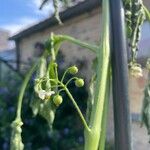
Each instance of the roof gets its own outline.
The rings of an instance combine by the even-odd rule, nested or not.
[[[78,16],[85,13],[93,10],[94,9],[99,7],[101,3],[101,1],[99,0],[85,0],[85,1],[78,4],[72,7],[71,7],[60,13],[60,17],[63,22],[67,21],[68,20]],[[13,36],[8,39],[11,40],[19,40],[19,39],[30,35],[31,34],[38,32],[45,29],[53,26],[58,24],[58,23],[54,16],[50,18],[48,18],[45,20],[39,23],[24,30]]]

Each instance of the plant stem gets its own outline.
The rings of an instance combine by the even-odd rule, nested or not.
[[[150,12],[143,4],[142,6],[145,12],[147,20],[150,22]]]
[[[56,56],[54,46],[54,35],[55,34],[51,33],[51,38],[50,36],[51,42],[51,58],[54,63],[56,60]]]
[[[68,89],[64,84],[63,86],[65,90],[65,91],[69,97],[76,109],[78,113],[85,128],[88,132],[90,132],[90,128],[89,128],[85,119],[80,109],[77,104],[72,95]]]
[[[25,91],[26,88],[31,76],[35,70],[38,63],[35,63],[31,68],[27,74],[23,83],[21,87],[21,88],[18,99],[17,112],[17,117],[15,118],[21,119],[21,114],[22,104],[23,98]]]
[[[85,42],[81,42],[81,41],[69,36],[65,35],[56,35],[57,38],[60,38],[61,43],[63,41],[68,41],[75,44],[88,49],[92,51],[93,52],[97,53],[97,52],[99,49],[99,47],[94,45],[89,44]]]
[[[109,68],[110,55],[109,28],[110,21],[109,20],[109,0],[103,0],[102,4],[103,10],[103,27],[102,42],[101,49],[99,49],[98,58],[97,76],[96,83],[96,88],[95,95],[94,104],[92,108],[92,111],[90,119],[90,124],[91,132],[87,132],[85,129],[85,150],[97,150],[99,145],[99,141],[101,137],[101,131],[102,121],[104,109],[105,100],[106,92],[108,92],[106,86],[107,88],[107,79]]]
[[[79,78],[76,77],[72,77],[74,78],[69,79],[65,85],[67,86],[72,80],[75,80]]]
[[[64,79],[69,70],[69,68],[66,70],[65,71],[62,77],[61,81],[62,83]]]
[[[101,136],[99,142],[99,150],[104,150],[105,148],[106,135],[107,125],[107,120],[108,112],[109,104],[110,90],[110,76],[112,75],[108,74],[107,84],[106,91],[107,91],[105,97],[105,101],[103,115],[102,123],[101,127],[102,131],[101,132]]]

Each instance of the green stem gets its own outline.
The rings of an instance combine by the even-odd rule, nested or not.
[[[77,104],[72,95],[68,89],[64,84],[63,86],[65,90],[65,91],[72,102],[76,109],[78,113],[85,128],[88,132],[90,132],[90,128],[89,128],[85,119],[80,109]]]
[[[147,20],[150,22],[150,11],[143,5],[142,5],[146,15]]]
[[[60,25],[62,25],[63,24],[60,18],[59,13],[59,1],[57,0],[53,0],[53,5],[55,9],[54,16],[55,14],[55,17]]]
[[[103,26],[102,42],[101,49],[99,49],[98,58],[97,74],[96,85],[96,89],[95,93],[94,104],[92,108],[92,111],[90,119],[90,124],[91,132],[89,132],[85,131],[85,150],[97,150],[99,145],[99,141],[101,136],[101,132],[102,126],[101,128],[103,115],[104,110],[105,98],[106,92],[108,92],[106,86],[107,88],[107,79],[109,68],[110,55],[109,29],[109,22],[110,24],[109,17],[109,0],[103,0],[102,4],[103,10]]]
[[[23,83],[21,87],[21,88],[18,99],[17,112],[17,118],[20,119],[21,119],[21,114],[22,104],[23,98],[25,91],[26,88],[31,76],[35,70],[38,63],[35,63],[31,68],[27,74]]]
[[[62,77],[61,81],[62,83],[64,79],[69,70],[69,68],[66,70],[65,71]]]
[[[74,78],[69,79],[65,85],[67,86],[72,80],[79,79],[76,77],[72,77]]]
[[[81,41],[69,36],[65,35],[55,35],[57,39],[58,37],[62,43],[62,41],[68,41],[72,43],[80,46],[84,48],[86,48],[92,51],[93,52],[97,53],[97,52],[99,48],[98,46],[92,45],[85,42],[81,42]]]
[[[101,126],[102,132],[101,130],[101,135],[99,143],[99,150],[104,150],[105,148],[106,138],[107,124],[107,119],[108,113],[109,103],[110,89],[110,78],[109,80],[110,76],[109,74],[108,76],[107,84],[106,91],[107,91],[105,97],[105,101],[103,113],[102,125]]]
[[[136,44],[137,36],[137,32],[139,28],[139,24],[141,19],[141,17],[138,17],[137,23],[136,23],[134,31],[132,37],[131,41],[131,45],[132,49],[131,48],[132,52],[132,59],[131,57],[133,63],[134,62],[136,61],[136,52],[137,48],[135,44]]]
[[[54,46],[54,42],[55,42],[54,38],[54,34],[52,32],[51,34],[51,38],[50,36],[51,40],[51,58],[54,63],[56,60],[56,56]]]

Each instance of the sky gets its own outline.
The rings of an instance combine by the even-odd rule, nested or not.
[[[52,3],[50,3],[41,10],[39,10],[39,7],[41,3],[41,0],[1,0],[0,5],[0,29],[4,29],[10,31],[10,34],[13,35],[22,30],[39,22],[45,19],[52,14],[54,10],[52,6]]]

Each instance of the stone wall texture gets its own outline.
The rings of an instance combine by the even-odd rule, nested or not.
[[[9,32],[5,31],[0,29],[0,52],[5,50],[8,49],[8,44]]]

